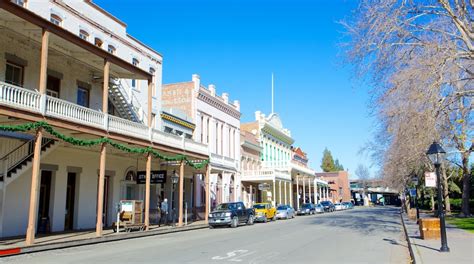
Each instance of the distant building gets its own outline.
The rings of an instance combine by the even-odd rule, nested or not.
[[[349,175],[347,171],[340,171],[336,172],[326,172],[316,173],[316,176],[328,182],[330,188],[329,199],[333,202],[347,202],[351,201],[351,195],[349,181]]]

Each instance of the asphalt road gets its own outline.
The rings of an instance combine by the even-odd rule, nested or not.
[[[361,208],[312,216],[301,216],[291,220],[280,220],[276,222],[258,223],[252,226],[240,226],[234,229],[228,228],[205,229],[137,239],[30,254],[0,259],[0,263],[140,263],[408,263],[409,256],[397,208],[389,207],[377,207],[373,208]]]

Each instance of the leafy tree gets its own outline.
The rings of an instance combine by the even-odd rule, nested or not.
[[[342,164],[340,164],[338,159],[336,159],[334,163],[335,167],[335,170],[338,171],[344,171],[344,168]]]
[[[326,148],[325,149],[323,152],[323,156],[321,164],[321,169],[325,172],[330,172],[335,171],[335,165],[334,160],[330,151]]]

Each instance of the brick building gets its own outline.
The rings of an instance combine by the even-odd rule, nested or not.
[[[329,197],[332,202],[347,202],[351,201],[351,196],[349,180],[349,173],[346,171],[340,171],[336,172],[328,172],[316,173],[316,176],[321,179],[327,181],[330,187],[330,192]]]

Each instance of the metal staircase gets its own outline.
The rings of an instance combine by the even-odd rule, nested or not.
[[[136,97],[131,92],[130,96],[122,83],[119,79],[111,79],[109,88],[108,93],[109,91],[109,100],[110,100],[121,117],[135,122],[142,123],[144,119],[140,104]]]
[[[35,140],[32,139],[19,146],[11,151],[7,154],[0,158],[0,169],[1,167],[0,176],[0,182],[4,182],[23,169],[29,165],[33,160]],[[43,138],[41,144],[41,152],[44,152],[51,148],[55,143],[54,139]]]

